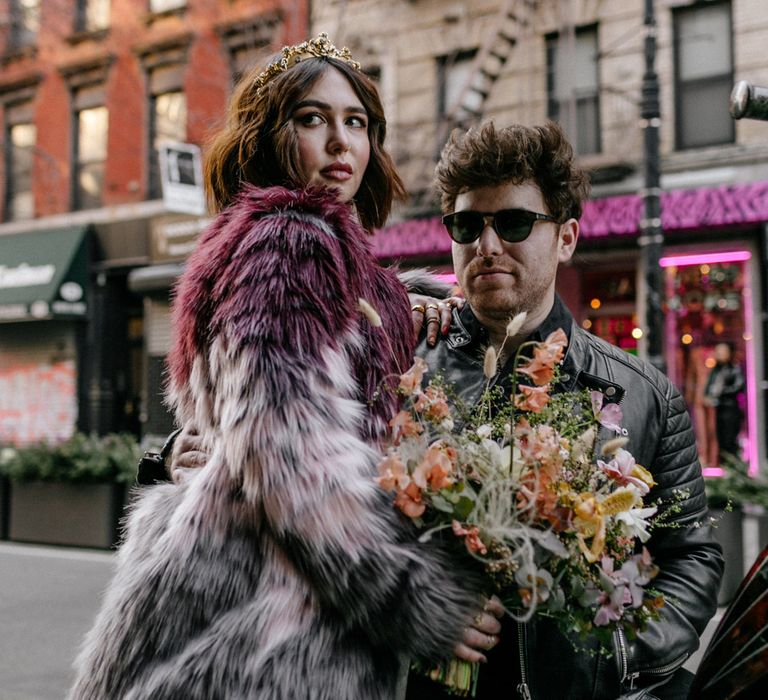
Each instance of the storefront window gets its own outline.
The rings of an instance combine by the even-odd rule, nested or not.
[[[582,312],[582,326],[594,334],[632,354],[636,354],[639,334],[636,311],[636,273],[634,267],[626,269],[590,271],[583,274],[581,282]]]
[[[751,472],[757,471],[756,418],[756,398],[754,394],[754,357],[752,333],[752,306],[749,261],[752,254],[746,250],[665,256],[660,263],[665,270],[667,311],[665,318],[665,344],[668,373],[685,397],[692,417],[700,456],[705,475],[721,474],[720,466],[728,453],[748,460]]]

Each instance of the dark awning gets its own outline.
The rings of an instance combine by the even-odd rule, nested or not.
[[[61,229],[0,236],[0,322],[62,318],[83,318],[87,311],[88,252],[87,243],[87,227],[71,227]]]

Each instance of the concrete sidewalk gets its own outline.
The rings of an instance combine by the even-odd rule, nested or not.
[[[114,554],[104,551],[47,547],[0,542],[0,700],[63,700],[72,681],[72,664],[84,634],[90,627],[100,604],[102,593],[111,577]]]

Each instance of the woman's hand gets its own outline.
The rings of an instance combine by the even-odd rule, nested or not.
[[[498,597],[492,596],[486,603],[482,611],[474,617],[469,626],[465,628],[462,639],[454,648],[454,654],[460,659],[472,662],[480,662],[484,663],[488,660],[483,653],[498,645],[501,628],[500,619],[506,611]]]
[[[431,348],[436,344],[438,336],[438,328],[443,335],[448,333],[450,327],[453,308],[462,308],[464,301],[463,297],[452,296],[442,300],[431,297],[414,294],[408,294],[411,303],[412,317],[414,329],[414,337],[418,338],[424,324],[427,323],[427,343]]]
[[[171,455],[170,475],[173,481],[179,483],[198,469],[205,466],[210,455],[203,450],[202,438],[197,432],[196,428],[191,425],[186,425],[176,438]]]

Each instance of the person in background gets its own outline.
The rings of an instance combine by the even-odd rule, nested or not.
[[[738,438],[741,428],[743,416],[738,397],[743,393],[745,386],[744,376],[740,367],[733,362],[733,347],[728,343],[722,342],[715,346],[713,355],[715,363],[707,379],[704,391],[705,403],[714,410],[718,454],[721,461],[730,457],[740,457]]]

